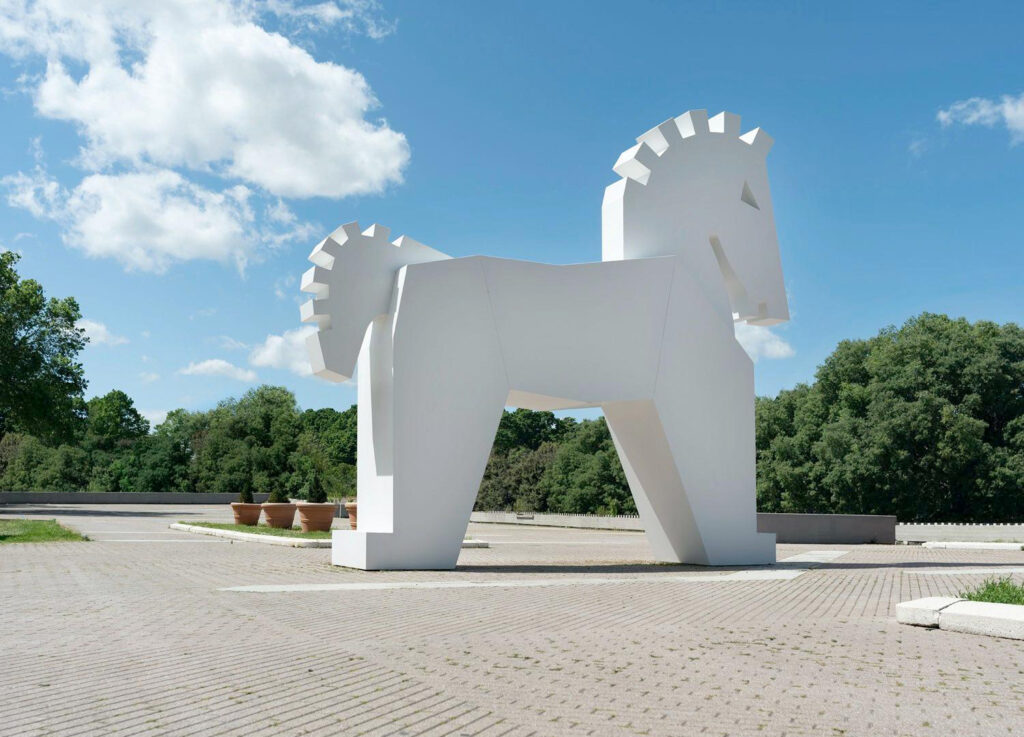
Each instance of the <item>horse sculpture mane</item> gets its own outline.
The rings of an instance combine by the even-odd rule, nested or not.
[[[711,564],[764,563],[774,561],[774,536],[757,533],[754,500],[753,365],[733,337],[732,320],[768,325],[788,318],[765,160],[772,139],[758,129],[740,136],[738,116],[691,111],[645,133],[614,164],[621,179],[607,188],[603,205],[603,262],[558,266],[478,256],[455,259],[406,237],[389,244],[387,228],[375,225],[363,232],[355,222],[340,227],[314,249],[301,287],[317,296],[301,308],[303,319],[320,327],[307,343],[314,374],[336,381],[351,377],[358,359],[359,412],[358,461],[359,531],[334,532],[332,561],[357,568],[453,568],[503,406],[551,409],[602,407],[651,545],[659,560]]]

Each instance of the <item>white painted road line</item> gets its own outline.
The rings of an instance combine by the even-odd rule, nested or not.
[[[780,562],[788,567],[765,567],[718,573],[676,575],[638,576],[607,578],[550,578],[526,580],[457,581],[379,582],[351,582],[347,583],[256,585],[223,588],[218,590],[251,593],[268,593],[418,589],[511,588],[574,586],[651,583],[683,583],[791,580],[829,560],[834,560],[850,551],[816,551],[788,558]]]
[[[904,568],[904,573],[926,575],[962,575],[1001,574],[1024,573],[1024,567],[1003,567],[1001,568],[960,568],[938,569],[910,570]]]

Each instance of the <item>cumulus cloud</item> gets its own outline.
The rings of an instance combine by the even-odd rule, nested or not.
[[[405,136],[371,114],[379,104],[365,78],[354,69],[318,60],[287,37],[262,28],[263,13],[373,34],[376,3],[359,0],[302,5],[291,2],[254,3],[248,0],[168,1],[157,3],[117,0],[75,3],[64,0],[14,1],[0,5],[0,52],[28,63],[44,62],[40,72],[21,76],[40,116],[73,123],[83,140],[76,163],[90,173],[78,186],[66,188],[46,175],[38,154],[36,171],[4,177],[9,203],[40,217],[62,221],[65,240],[95,255],[113,256],[130,268],[161,271],[173,262],[199,258],[245,263],[260,245],[271,247],[312,235],[314,227],[298,221],[280,197],[338,197],[379,192],[400,180],[410,154]],[[221,188],[191,181],[187,171],[227,180]],[[163,215],[168,205],[180,215],[177,237],[168,226],[173,218]]]
[[[255,382],[258,378],[254,371],[236,366],[222,359],[210,359],[199,362],[192,362],[178,372],[184,375],[203,376],[219,376],[250,383]]]
[[[997,99],[975,97],[953,103],[949,108],[939,111],[936,117],[942,127],[957,125],[971,126],[978,125],[991,128],[1000,125],[1005,126],[1010,134],[1011,144],[1024,143],[1024,92],[1017,96],[1004,95]]]
[[[735,323],[735,330],[736,338],[755,364],[760,359],[779,359],[791,357],[795,352],[790,344],[768,328],[760,326],[755,326],[744,323]]]
[[[76,327],[85,331],[85,335],[89,340],[91,345],[117,346],[129,343],[129,338],[112,333],[106,325],[100,322],[83,318],[76,323]]]
[[[249,356],[249,362],[252,366],[285,369],[299,376],[308,376],[312,374],[305,346],[306,337],[312,334],[317,330],[314,326],[305,326],[286,331],[281,335],[268,335],[263,343],[255,347]]]
[[[160,374],[153,372],[141,372],[139,377],[143,383],[152,383],[160,379]]]
[[[65,242],[96,258],[114,258],[130,270],[162,273],[174,262],[202,259],[233,263],[242,269],[261,241],[255,230],[253,211],[249,204],[250,191],[241,184],[218,192],[199,187],[172,170],[162,169],[111,175],[93,173],[72,189],[67,191],[38,168],[32,175],[20,173],[2,178],[0,182],[7,190],[9,204],[27,209],[38,217],[53,220],[61,225]]]

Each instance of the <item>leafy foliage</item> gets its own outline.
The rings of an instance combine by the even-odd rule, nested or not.
[[[518,409],[503,414],[476,503],[476,509],[571,513],[636,514],[636,509],[604,419],[577,422],[569,418],[558,419],[551,413]]]
[[[86,386],[82,365],[76,361],[78,352],[84,347],[86,339],[75,323],[82,317],[74,298],[46,299],[41,285],[34,280],[20,278],[14,268],[20,256],[8,251],[0,253],[0,437],[11,431],[28,433],[51,442],[71,441],[80,429],[84,414],[82,395]]]
[[[761,511],[893,514],[906,521],[967,521],[1024,519],[1024,332],[1015,324],[974,323],[926,313],[868,340],[843,341],[818,370],[815,383],[757,400],[758,500]]]

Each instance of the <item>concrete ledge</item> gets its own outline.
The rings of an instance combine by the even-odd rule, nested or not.
[[[896,609],[897,622],[911,625],[929,627],[939,627],[939,613],[944,609],[963,600],[955,597],[929,597],[897,604]]]
[[[175,523],[168,526],[172,529],[244,541],[301,548],[331,548],[331,539],[313,539],[293,538],[257,533],[248,533],[179,523]]]
[[[940,612],[940,629],[971,634],[979,634],[1013,639],[1024,640],[1024,606],[1019,605],[968,601],[962,601],[945,609]]]
[[[923,548],[936,549],[963,549],[972,550],[976,549],[985,550],[1006,550],[1019,551],[1024,549],[1024,543],[1016,542],[982,542],[960,541],[933,541],[921,543]]]
[[[906,624],[929,627],[937,627],[942,630],[1024,640],[1024,606],[970,601],[951,597],[930,597],[898,604],[896,609],[897,621]]]

